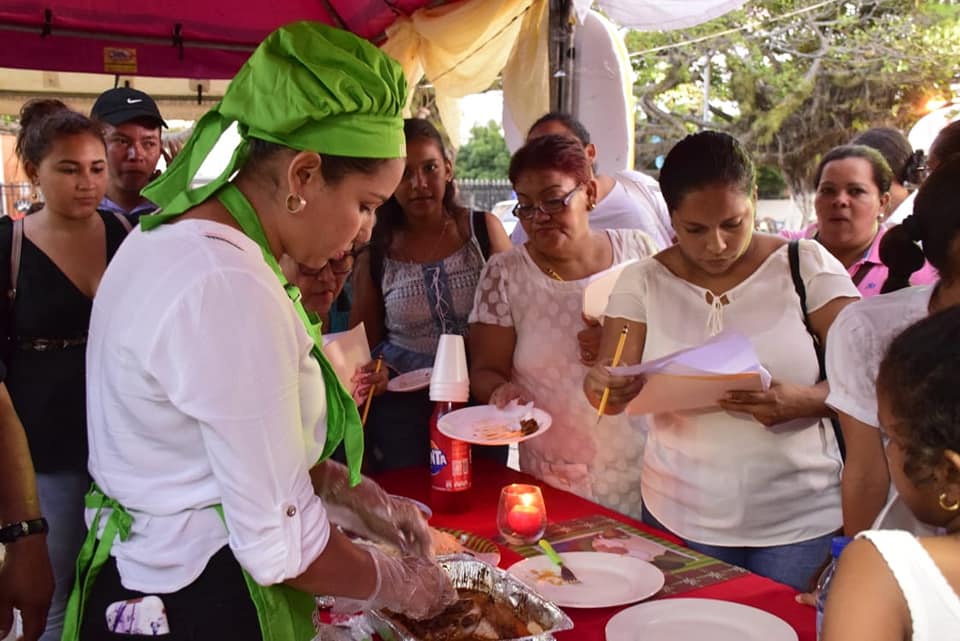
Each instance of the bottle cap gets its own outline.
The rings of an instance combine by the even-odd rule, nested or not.
[[[840,556],[844,548],[852,541],[852,537],[844,536],[839,536],[832,539],[831,549],[833,558],[836,559]]]

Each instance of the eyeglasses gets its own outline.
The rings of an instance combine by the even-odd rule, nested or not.
[[[580,183],[569,192],[561,198],[544,200],[539,203],[522,204],[518,202],[513,209],[513,214],[518,218],[522,220],[529,220],[533,218],[538,210],[549,216],[559,213],[568,207],[574,195],[584,184]]]
[[[334,275],[341,276],[351,273],[356,258],[369,247],[369,242],[362,245],[354,248],[347,252],[341,257],[334,259],[329,259],[327,264],[329,265]]]

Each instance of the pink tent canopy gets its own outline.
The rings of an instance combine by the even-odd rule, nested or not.
[[[231,78],[260,41],[277,26],[300,19],[310,19],[341,27],[376,42],[383,38],[384,31],[398,16],[409,15],[421,7],[447,4],[436,0],[277,0],[265,3],[257,0],[152,0],[146,3],[133,0],[6,0],[0,6],[0,67],[210,79]]]

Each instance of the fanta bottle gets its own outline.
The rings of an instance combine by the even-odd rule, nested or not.
[[[470,444],[449,438],[441,433],[438,427],[438,421],[443,415],[465,406],[463,402],[437,401],[430,422],[430,455],[429,460],[431,484],[429,500],[429,504],[433,511],[439,513],[455,513],[465,511],[469,506],[469,491],[472,485],[471,454]]]

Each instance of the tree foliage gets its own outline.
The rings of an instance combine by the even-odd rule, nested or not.
[[[456,168],[456,175],[461,178],[502,179],[507,174],[510,158],[510,154],[499,126],[495,121],[491,120],[485,125],[476,125],[471,129],[469,141],[461,146],[457,155]]]
[[[960,72],[960,8],[948,0],[749,0],[743,9],[690,30],[658,33],[630,32],[626,38],[637,77],[633,90],[637,99],[637,162],[648,166],[681,137],[705,127],[729,132],[743,142],[759,162],[778,166],[795,198],[808,190],[811,173],[822,154],[868,127],[885,125],[908,129],[924,112],[926,101],[934,96],[951,97]],[[704,109],[705,78],[709,78],[709,98]]]

